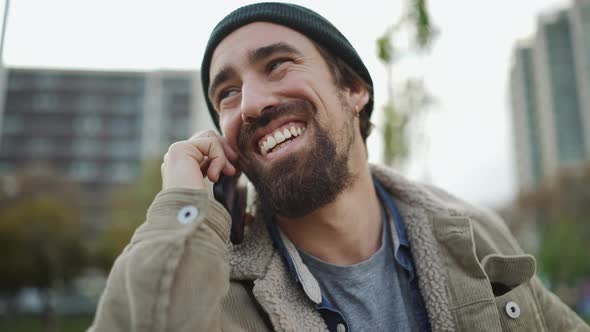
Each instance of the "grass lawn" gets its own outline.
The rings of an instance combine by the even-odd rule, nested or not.
[[[0,332],[44,332],[44,325],[40,316],[17,316],[16,317],[4,318],[0,318]],[[60,317],[60,327],[59,331],[66,332],[78,332],[85,331],[91,324],[93,316],[90,315],[86,316],[74,316]]]

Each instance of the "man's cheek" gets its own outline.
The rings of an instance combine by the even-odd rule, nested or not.
[[[238,135],[238,130],[235,129],[236,126],[222,126],[222,134],[226,139],[230,146],[234,151],[239,152]]]

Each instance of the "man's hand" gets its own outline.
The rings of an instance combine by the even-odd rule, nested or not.
[[[163,189],[183,187],[203,189],[206,187],[204,181],[204,174],[208,177],[210,181],[216,182],[222,172],[228,176],[233,176],[237,173],[237,169],[231,164],[236,162],[238,158],[238,154],[232,149],[226,139],[218,135],[213,131],[209,130],[194,135],[188,140],[176,142],[171,145],[165,155],[161,166],[161,170],[163,182]]]

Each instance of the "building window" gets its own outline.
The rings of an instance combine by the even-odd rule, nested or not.
[[[4,133],[12,134],[19,133],[24,130],[24,122],[23,118],[17,115],[11,114],[6,114],[3,120],[3,125],[2,125]]]
[[[117,162],[111,165],[109,175],[112,181],[117,182],[129,182],[133,180],[136,176],[137,171],[133,164],[128,162]]]
[[[87,161],[76,161],[71,164],[69,172],[71,176],[75,179],[80,180],[92,180],[97,178],[99,174],[99,167],[95,163]]]
[[[133,133],[134,133],[135,128],[134,128],[130,126],[130,122],[125,118],[119,117],[117,118],[113,118],[110,120],[110,124],[108,127],[109,132],[113,134],[114,135],[123,136],[127,136]]]
[[[50,111],[54,110],[58,107],[59,103],[58,97],[56,95],[48,93],[39,93],[33,97],[33,106],[35,110],[42,111]]]
[[[37,88],[44,89],[53,88],[59,84],[59,78],[57,75],[48,73],[46,74],[40,74],[35,77],[35,84]]]
[[[122,96],[117,99],[113,101],[113,108],[116,112],[120,112],[123,114],[130,114],[138,112],[142,105],[141,102],[144,100],[140,100],[140,96],[132,95],[125,95],[127,96]]]
[[[16,139],[7,137],[3,137],[2,141],[0,146],[3,153],[12,153],[17,152],[17,153],[22,151],[22,149],[20,149]]]
[[[14,74],[10,74],[8,80],[8,89],[11,90],[20,90],[29,86],[29,80],[25,77],[16,73]]]
[[[102,98],[99,96],[92,95],[88,94],[84,95],[80,95],[78,99],[78,107],[79,107],[81,111],[86,112],[90,112],[88,113],[95,111],[100,110],[104,103]]]
[[[100,142],[97,140],[83,138],[77,140],[74,145],[74,148],[76,156],[89,157],[96,156],[100,151]]]
[[[130,158],[134,159],[139,156],[140,151],[139,150],[136,143],[132,141],[120,140],[111,142],[110,149],[111,156],[117,159],[130,159]]]
[[[166,128],[167,135],[172,141],[167,143],[172,143],[177,140],[183,140],[192,135],[190,131],[190,124],[187,118],[179,116],[177,117],[169,118]]]
[[[31,138],[29,141],[29,145],[28,149],[31,154],[37,156],[41,155],[45,156],[47,155],[51,155],[55,147],[50,140],[42,138]]]
[[[77,132],[81,134],[86,135],[92,136],[96,135],[101,131],[103,127],[103,123],[101,118],[95,115],[89,115],[77,119],[76,124]]]
[[[165,89],[173,93],[179,93],[190,94],[191,84],[192,83],[190,78],[166,78],[168,79],[164,79],[164,83],[163,84]]]
[[[189,107],[190,99],[189,95],[185,94],[177,93],[172,93],[167,96],[166,101],[166,106],[169,107],[174,110],[182,109],[186,109]]]

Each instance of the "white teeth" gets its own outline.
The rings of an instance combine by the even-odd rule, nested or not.
[[[274,137],[276,141],[277,144],[282,143],[284,140],[285,142],[285,137],[281,131],[277,131],[274,135]]]
[[[274,137],[273,136],[269,136],[267,140],[267,143],[268,149],[271,149],[277,145],[277,143]]]
[[[274,147],[292,137],[296,137],[302,134],[303,131],[305,131],[305,128],[296,128],[294,125],[289,128],[285,128],[282,130],[277,130],[274,134],[268,135],[266,139],[261,143],[260,150],[262,155],[268,154],[268,151],[274,148]]]
[[[292,136],[290,130],[286,128],[283,130],[283,134],[286,139],[290,138]]]

